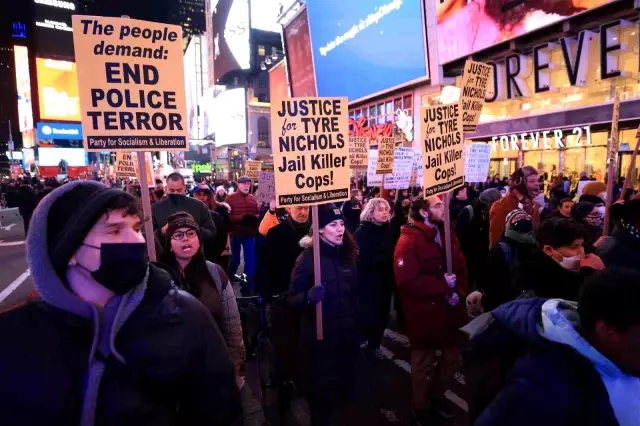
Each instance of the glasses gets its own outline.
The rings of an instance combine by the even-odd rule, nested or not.
[[[171,237],[171,239],[179,241],[179,240],[183,240],[185,236],[189,239],[195,238],[197,236],[197,232],[194,230],[190,230],[185,232],[182,231],[178,231],[174,233]]]

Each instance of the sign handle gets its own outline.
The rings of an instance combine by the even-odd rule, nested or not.
[[[635,170],[636,160],[637,156],[640,149],[640,125],[636,135],[636,143],[634,151],[632,155],[631,161],[629,166],[627,172],[624,184],[620,195],[617,201],[624,200],[627,191],[632,188],[631,184],[633,172],[634,168]]]
[[[446,270],[449,275],[453,273],[452,257],[451,234],[450,210],[449,208],[451,200],[451,191],[444,193],[444,234],[445,246],[446,266]]]
[[[151,206],[149,194],[149,187],[147,179],[147,173],[145,159],[145,152],[138,151],[137,154],[137,164],[140,178],[139,181],[141,188],[141,196],[144,220],[145,233],[147,241],[147,246],[149,261],[156,262],[155,235],[153,230]]]
[[[314,205],[312,208],[312,226],[313,248],[314,279],[314,285],[317,286],[321,285],[320,244],[319,227],[319,219],[318,206]],[[316,328],[317,340],[323,340],[323,325],[322,306],[322,302],[316,303]]]

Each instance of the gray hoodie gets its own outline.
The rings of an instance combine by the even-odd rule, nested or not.
[[[105,368],[105,361],[110,355],[125,365],[126,361],[118,352],[114,343],[118,332],[143,299],[147,287],[148,271],[141,283],[125,295],[113,297],[104,308],[97,307],[82,300],[70,291],[66,283],[62,281],[55,271],[50,260],[47,241],[48,214],[51,207],[57,199],[81,184],[87,185],[87,181],[76,181],[57,188],[41,201],[34,212],[26,243],[28,264],[34,283],[39,295],[48,305],[84,318],[92,320],[94,333],[92,345],[87,364],[87,380],[84,394],[80,426],[93,426],[95,422],[95,414],[100,384]]]

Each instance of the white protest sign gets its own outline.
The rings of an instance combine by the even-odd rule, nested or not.
[[[376,174],[376,170],[378,162],[378,152],[376,148],[376,150],[370,149],[368,155],[367,181],[367,186],[372,187],[377,186],[381,186],[383,182],[383,175],[379,174]]]
[[[409,189],[414,162],[414,152],[412,148],[403,147],[395,148],[393,170],[393,174],[386,174],[384,177],[384,189]]]
[[[258,189],[256,197],[259,203],[269,203],[273,200],[275,200],[275,186],[274,173],[271,171],[260,171],[258,178]]]
[[[485,182],[487,178],[489,171],[491,152],[492,148],[490,144],[484,143],[472,143],[465,146],[465,181],[470,183],[477,182]]]

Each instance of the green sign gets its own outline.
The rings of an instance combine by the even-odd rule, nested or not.
[[[210,163],[193,163],[191,167],[194,174],[197,173],[210,173],[212,170],[212,164]]]

